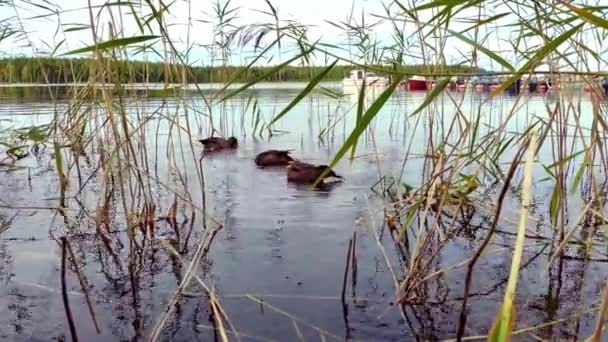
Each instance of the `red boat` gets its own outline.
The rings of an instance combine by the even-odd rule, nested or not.
[[[427,80],[423,77],[419,76],[414,76],[409,79],[408,78],[407,84],[408,90],[426,90],[430,87],[427,86],[429,85]]]

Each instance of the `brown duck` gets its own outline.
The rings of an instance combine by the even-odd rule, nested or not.
[[[234,137],[225,138],[217,137],[210,137],[210,138],[199,140],[199,142],[203,144],[205,152],[212,152],[224,150],[229,149],[236,149],[238,145],[238,140]]]
[[[315,165],[298,161],[294,161],[289,164],[287,171],[287,178],[289,182],[297,183],[302,184],[312,184],[322,175],[325,170],[329,168],[327,165]],[[326,175],[325,173],[323,179],[331,177],[341,178],[343,177],[337,174],[332,170],[330,168]],[[322,180],[319,184],[323,184]]]
[[[268,150],[261,153],[256,156],[255,161],[256,165],[261,167],[286,166],[295,160],[289,155],[290,151],[288,150]]]

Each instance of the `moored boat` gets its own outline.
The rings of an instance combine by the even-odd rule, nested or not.
[[[538,86],[538,92],[546,92],[551,90],[553,86],[551,78],[547,77],[545,77],[540,83]]]
[[[455,91],[465,91],[467,88],[467,80],[463,77],[453,77],[450,82],[450,88]],[[470,87],[470,82],[469,85]]]
[[[499,77],[493,77],[488,79],[488,90],[491,92],[493,92],[499,88],[500,88],[501,84],[501,81]]]
[[[375,74],[370,72],[366,72],[365,70],[358,69],[356,70],[352,70],[349,77],[343,79],[342,84],[344,88],[360,88],[365,83],[366,87],[384,87],[388,86],[389,82],[387,78],[379,76]]]
[[[519,78],[518,79],[506,88],[507,92],[511,95],[519,95],[522,89],[522,80],[523,79]]]
[[[529,80],[528,86],[529,88],[529,92],[536,92],[538,87],[538,81],[536,77],[537,76],[532,76]]]
[[[427,90],[429,87],[429,83],[426,79],[425,77],[419,76],[412,76],[412,77],[408,79],[407,84],[408,90]]]
[[[595,89],[601,89],[604,93],[604,94],[608,95],[608,77],[598,77],[594,80],[595,82],[594,83],[598,85],[598,88]],[[588,84],[583,88],[585,92],[594,92],[594,87],[592,84]]]

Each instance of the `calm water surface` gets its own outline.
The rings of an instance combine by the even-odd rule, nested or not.
[[[295,157],[314,163],[328,163],[349,133],[354,120],[347,119],[356,108],[355,96],[335,99],[315,93],[302,101],[274,128],[289,133],[261,138],[252,134],[255,117],[246,106],[253,94],[266,123],[298,94],[298,86],[261,86],[214,108],[214,126],[227,135],[236,135],[240,141],[238,151],[204,157],[205,186],[209,212],[224,225],[197,273],[218,292],[222,305],[244,341],[305,339],[313,341],[355,339],[375,341],[434,340],[455,337],[466,268],[453,268],[422,287],[426,301],[407,307],[403,315],[393,303],[395,289],[387,257],[400,280],[406,268],[383,225],[382,200],[369,189],[384,174],[401,175],[404,181],[417,186],[421,181],[423,158],[410,158],[401,174],[404,155],[411,142],[413,154],[423,154],[431,131],[445,131],[454,119],[453,104],[445,97],[440,100],[435,127],[408,117],[424,99],[424,94],[398,91],[372,124],[373,130],[361,138],[355,161],[341,161],[336,169],[346,180],[330,191],[315,191],[287,184],[284,170],[260,170],[252,163],[256,154],[268,148],[292,149]],[[130,253],[122,212],[114,211],[110,226],[114,238],[124,245],[113,242],[114,257],[95,236],[95,219],[70,200],[66,218],[44,208],[57,206],[58,184],[50,146],[40,158],[27,158],[17,163],[28,168],[0,173],[1,204],[19,209],[0,208],[0,220],[9,221],[0,239],[0,339],[14,341],[44,341],[69,336],[60,291],[61,248],[54,239],[68,233],[79,265],[86,275],[101,333],[96,333],[75,273],[68,274],[69,299],[82,341],[142,340],[149,334],[182,278],[183,271],[157,241],[149,241],[142,253]],[[548,267],[547,241],[529,239],[517,294],[517,329],[565,318],[597,302],[607,269],[605,259],[589,263],[574,257],[560,261],[559,269]],[[503,234],[490,245],[492,252],[479,261],[471,294],[467,335],[485,335],[502,300],[510,265],[512,235]],[[67,102],[60,97],[52,102],[41,90],[28,90],[29,94],[0,93],[0,130],[50,122],[54,112],[64,112]],[[214,337],[208,301],[193,285],[190,297],[182,299],[163,332],[162,340],[209,340]],[[187,136],[168,138],[168,123],[153,121],[147,129],[151,132],[150,157],[161,183],[152,182],[162,216],[175,197],[163,186],[178,176],[167,161],[166,145],[187,141]],[[131,114],[157,115],[156,110],[188,117],[200,138],[206,135],[208,125],[201,97],[194,94],[186,99],[139,98],[130,100]],[[444,249],[432,268],[439,270],[469,258],[490,225],[482,210]],[[482,132],[504,121],[516,99],[500,96],[479,108],[486,95],[472,94],[463,99],[464,116],[483,111]],[[545,339],[570,339],[576,335],[587,337],[592,331],[596,315],[590,312],[538,331]],[[514,133],[526,128],[534,116],[547,116],[545,104],[551,104],[551,95],[524,96],[517,115],[508,121],[507,130]],[[355,281],[349,279],[345,306],[340,298],[348,241],[356,231],[358,268]],[[95,176],[78,199],[93,212],[101,202],[102,180]],[[553,187],[538,181],[535,185],[535,216],[546,220],[546,206]],[[190,152],[186,147],[183,168],[195,203],[201,195]],[[169,224],[159,221],[156,225],[157,239],[180,239]],[[509,198],[504,217],[517,218],[518,198]],[[480,195],[493,202],[496,190],[488,185]],[[551,160],[551,146],[542,146],[539,159]],[[191,211],[182,203],[178,211],[180,224]],[[190,248],[199,239],[200,219],[195,226]],[[581,207],[580,199],[571,201],[572,213]],[[547,177],[539,167],[534,179]],[[378,235],[386,253],[386,258],[374,236]],[[191,222],[185,222],[179,231],[187,232]],[[97,164],[82,167],[90,174]],[[506,152],[504,163],[508,163],[512,152]],[[591,105],[582,97],[583,109]],[[504,231],[511,232],[513,227],[505,224]],[[541,224],[531,230],[544,231]]]

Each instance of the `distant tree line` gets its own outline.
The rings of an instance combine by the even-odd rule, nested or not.
[[[98,62],[91,59],[30,58],[6,58],[0,60],[0,82],[7,83],[62,83],[87,82],[95,72]],[[114,82],[118,79],[125,83],[160,82],[181,82],[182,71],[180,66],[156,62],[128,61],[130,62],[103,60],[105,70],[111,70],[112,75],[106,75],[104,82]],[[213,67],[203,66],[189,66],[185,74],[189,83],[227,82],[246,67],[238,66]],[[265,81],[306,81],[326,67],[320,66],[287,66],[265,78]],[[241,73],[236,81],[245,82],[258,78],[272,70],[276,66],[254,66]],[[328,81],[338,81],[349,75],[355,67],[348,65],[336,65],[324,79]],[[458,74],[466,74],[482,71],[465,66],[445,66],[443,72]],[[428,66],[418,65],[398,66],[396,70],[411,73],[426,73]]]

